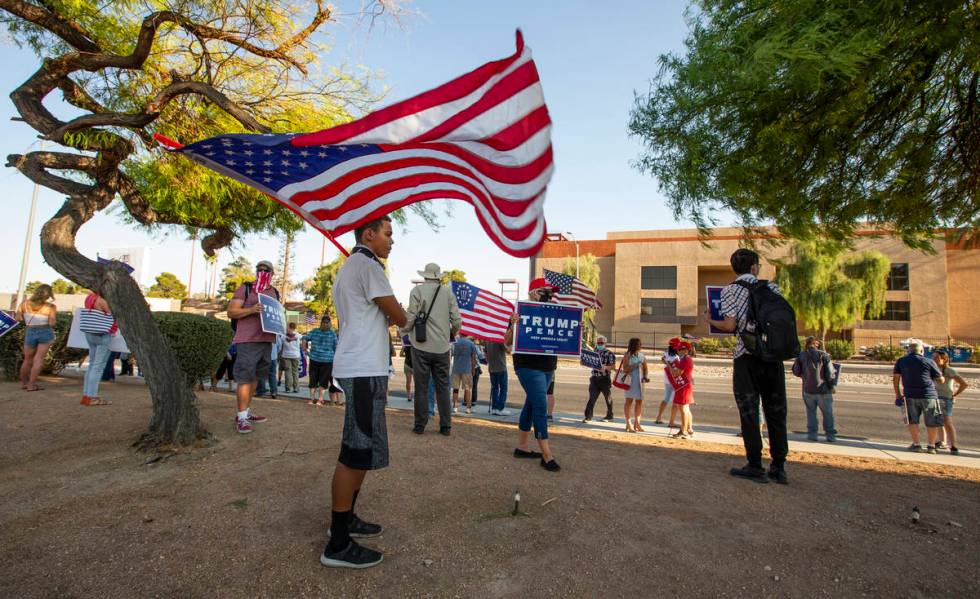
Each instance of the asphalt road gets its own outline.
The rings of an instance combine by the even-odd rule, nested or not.
[[[894,395],[890,386],[844,384],[839,387],[834,399],[834,413],[839,436],[908,443],[910,439],[899,410],[894,404]],[[709,426],[737,430],[739,426],[738,412],[732,396],[730,379],[704,376],[695,380],[694,428]],[[556,379],[556,411],[583,415],[588,396],[588,371],[584,369],[558,368]],[[954,412],[959,448],[980,449],[980,390],[971,387],[957,398]],[[788,382],[789,431],[806,432],[806,417],[798,380],[790,378]],[[644,403],[643,420],[651,423],[655,418],[663,392],[663,377],[653,376],[646,388],[647,399]],[[511,371],[509,379],[508,408],[521,409],[524,397],[517,379]],[[396,363],[397,374],[390,387],[392,397],[405,398],[405,384],[400,363]],[[489,399],[489,377],[485,374],[479,378],[478,399],[484,411]],[[623,391],[613,388],[613,413],[620,421],[623,416]],[[595,410],[597,417],[605,414],[605,404],[600,396]],[[665,421],[670,412],[665,412]]]

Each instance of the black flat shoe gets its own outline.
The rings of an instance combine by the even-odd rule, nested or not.
[[[451,435],[451,429],[448,427],[443,427],[442,429],[441,427],[439,433],[444,436],[448,436],[447,437]]]
[[[561,470],[561,468],[557,462],[553,459],[547,462],[541,457],[540,463],[542,467],[551,472],[557,472]]]
[[[535,459],[542,458],[542,454],[540,452],[530,451],[526,451],[515,447],[514,454],[513,454],[515,458],[526,458]]]
[[[741,468],[732,468],[730,471],[730,475],[751,480],[754,482],[764,484],[770,482],[765,469],[752,467],[747,465]]]

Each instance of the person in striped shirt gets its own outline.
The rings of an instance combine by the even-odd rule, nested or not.
[[[303,347],[309,357],[309,365],[308,384],[310,392],[310,399],[308,403],[312,405],[325,405],[324,392],[328,390],[331,402],[340,405],[340,391],[332,382],[334,356],[338,340],[338,336],[332,328],[332,322],[329,314],[325,314],[321,319],[320,327],[309,332],[302,338]]]
[[[706,312],[706,317],[715,328],[737,334],[738,339],[733,358],[733,385],[735,400],[739,411],[743,443],[748,463],[743,467],[730,469],[731,475],[766,484],[771,479],[780,484],[787,484],[785,461],[788,453],[787,430],[787,406],[784,368],[782,362],[765,362],[747,351],[740,334],[756,324],[749,322],[750,292],[746,286],[757,283],[761,264],[759,255],[751,250],[741,247],[731,255],[730,261],[737,278],[723,289],[721,295],[721,321],[710,320],[710,312]],[[762,466],[762,438],[758,423],[760,399],[768,428],[771,460],[768,472]],[[769,288],[778,295],[780,288],[770,281]]]

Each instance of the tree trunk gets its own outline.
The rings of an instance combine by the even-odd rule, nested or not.
[[[47,263],[62,275],[83,287],[97,291],[106,299],[131,352],[139,363],[152,398],[152,414],[148,429],[134,445],[145,450],[190,446],[210,436],[202,426],[193,389],[185,384],[186,379],[169,344],[154,322],[148,305],[136,281],[120,266],[98,264],[81,255],[75,247],[75,234],[91,208],[84,205],[84,201],[68,200],[56,215],[43,226],[41,233],[41,251]]]

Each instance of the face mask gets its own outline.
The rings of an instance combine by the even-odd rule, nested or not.
[[[271,286],[272,277],[272,273],[267,271],[257,271],[256,276],[255,289],[256,293],[260,293]]]
[[[597,344],[596,349],[599,351],[601,351],[605,349],[605,344]]]

